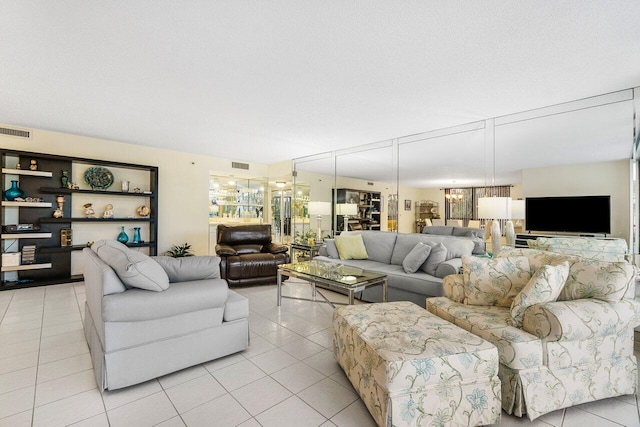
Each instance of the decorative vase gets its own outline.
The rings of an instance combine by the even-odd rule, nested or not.
[[[68,188],[69,180],[68,171],[66,170],[62,170],[61,173],[60,181],[61,183],[61,188]]]
[[[10,188],[4,191],[4,196],[7,201],[12,201],[19,197],[24,199],[25,193],[18,186],[18,181],[16,180],[12,180],[11,183],[12,183]]]
[[[124,229],[124,226],[122,226],[121,229],[121,231],[117,237],[117,240],[122,243],[124,244],[128,242],[129,239]]]
[[[506,222],[505,229],[506,241],[506,245],[511,247],[515,247],[515,233],[513,221],[509,220]]]
[[[141,227],[134,227],[134,231],[133,240],[132,242],[137,244],[142,242],[141,241],[140,228]]]
[[[492,252],[494,257],[500,252],[502,243],[502,239],[499,222],[497,220],[493,220],[491,228],[491,232]]]

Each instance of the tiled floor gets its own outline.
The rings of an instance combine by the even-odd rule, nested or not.
[[[251,346],[247,351],[197,366],[126,389],[101,393],[97,389],[82,328],[82,315],[85,297],[82,283],[46,287],[0,292],[0,426],[153,426],[296,426],[375,426],[367,410],[336,363],[330,350],[331,306],[309,302],[285,300],[281,309],[277,309],[275,286],[252,287],[237,290],[250,299]],[[521,425],[577,427],[602,426],[639,426],[637,398],[632,395],[582,405],[548,414],[532,422],[503,414],[501,426]],[[308,294],[308,285],[289,281],[284,293]]]

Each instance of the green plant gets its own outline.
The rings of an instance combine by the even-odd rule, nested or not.
[[[194,253],[191,252],[191,245],[187,243],[182,244],[184,245],[175,245],[169,250],[165,252],[165,255],[176,258],[183,257],[187,257],[194,256]]]
[[[294,239],[294,243],[302,244],[306,244],[310,238],[315,239],[316,235],[316,232],[311,230],[302,233],[298,231],[295,232]]]

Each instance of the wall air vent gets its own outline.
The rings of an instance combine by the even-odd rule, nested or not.
[[[24,138],[31,138],[30,131],[28,131],[19,129],[15,129],[0,127],[0,135],[4,135],[17,137]]]
[[[248,163],[232,162],[232,168],[238,169],[249,170],[249,165]]]
[[[373,186],[374,184],[374,182],[368,182],[366,183],[370,186]]]

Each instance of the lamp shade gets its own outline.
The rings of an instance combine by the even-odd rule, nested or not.
[[[340,215],[356,215],[358,212],[358,208],[357,204],[345,203],[343,204],[337,204],[336,206],[337,214]]]
[[[484,197],[478,199],[478,217],[485,219],[507,219],[511,218],[512,199],[508,197]]]
[[[511,218],[514,219],[524,219],[525,217],[525,201],[523,200],[512,200],[511,215],[512,213]]]
[[[331,215],[331,202],[310,201],[308,204],[308,211],[310,215]]]

